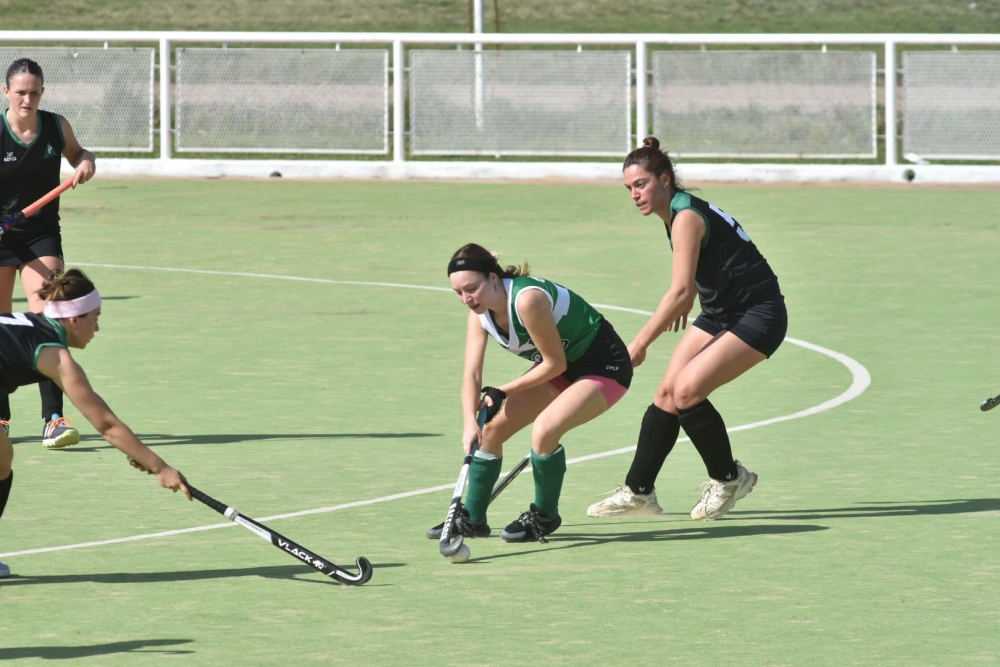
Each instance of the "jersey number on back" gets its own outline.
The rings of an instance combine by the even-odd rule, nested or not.
[[[750,237],[735,219],[727,213],[713,204],[709,203],[710,208],[726,221],[731,227],[733,227],[738,236],[745,241],[750,242]]]
[[[0,324],[6,325],[23,326],[33,326],[32,321],[27,318],[24,313],[13,313],[8,315],[0,316]]]

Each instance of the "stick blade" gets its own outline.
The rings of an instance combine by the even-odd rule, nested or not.
[[[358,580],[352,582],[348,585],[354,585],[359,586],[365,584],[372,578],[373,572],[373,566],[367,558],[361,556],[356,559],[356,564],[359,570]]]
[[[464,536],[460,535],[455,537],[454,541],[450,541],[442,540],[439,546],[439,551],[442,556],[450,558],[453,555],[459,550],[464,542]]]

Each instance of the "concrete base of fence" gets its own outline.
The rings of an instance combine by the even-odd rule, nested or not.
[[[553,162],[427,161],[263,160],[235,160],[98,158],[98,174],[104,176],[175,178],[264,178],[377,180],[394,179],[495,180],[597,180],[612,181],[621,179],[621,162],[581,163]],[[848,183],[981,184],[1000,184],[1000,166],[940,165],[866,165],[691,163],[680,162],[677,167],[678,175],[688,183],[703,181],[778,183]]]

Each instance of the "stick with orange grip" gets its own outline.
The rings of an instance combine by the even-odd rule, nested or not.
[[[74,177],[70,176],[58,186],[19,212],[10,216],[0,224],[0,236],[6,232],[15,224],[36,214],[45,206],[55,199],[72,186]]]

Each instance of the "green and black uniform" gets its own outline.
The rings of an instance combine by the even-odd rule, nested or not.
[[[716,206],[683,190],[674,193],[670,208],[670,223],[665,225],[672,249],[671,226],[680,211],[691,210],[700,216],[706,228],[699,250],[695,281],[702,310],[692,325],[714,337],[727,331],[769,358],[782,343],[787,329],[787,312],[776,276],[766,260],[737,220]],[[730,481],[737,478],[738,471],[724,421],[709,399],[705,399],[695,405],[671,414],[652,403],[644,414],[635,454],[625,482],[634,493],[647,494],[652,491],[657,476],[683,428],[699,453],[712,480]]]
[[[704,220],[705,232],[699,252],[695,281],[702,312],[692,324],[714,335],[723,331],[730,331],[756,349],[770,357],[783,340],[787,329],[787,314],[777,278],[766,260],[737,220],[718,207],[685,191],[678,191],[671,200],[670,217],[671,225],[665,225],[672,248],[671,226],[676,215],[682,210],[692,210]]]
[[[58,116],[54,113],[38,110],[38,131],[32,143],[25,144],[15,136],[4,113],[4,126],[0,135],[0,214],[4,219],[28,206],[59,185],[61,164],[65,141]],[[63,257],[60,232],[59,197],[29,219],[21,221],[0,237],[0,266],[19,266],[40,257],[49,256]]]
[[[59,185],[62,156],[66,143],[59,117],[54,113],[37,110],[38,128],[34,140],[27,144],[18,139],[10,127],[6,113],[3,114],[3,127],[0,131],[0,214],[4,219],[36,201]],[[33,216],[14,225],[0,237],[0,266],[21,266],[42,257],[57,257],[63,260],[59,210],[60,198],[56,198]],[[38,384],[42,401],[41,416],[46,422],[54,416],[63,413],[63,394],[53,382],[45,381]],[[0,395],[0,420],[11,420],[9,402],[6,395]]]
[[[66,331],[60,323],[42,314],[28,313],[15,313],[13,314],[0,314],[0,392],[6,395],[12,393],[20,386],[39,383],[50,378],[37,371],[38,356],[44,347],[56,347],[67,348],[67,338]]]
[[[20,386],[40,383],[50,379],[37,370],[38,357],[43,348],[51,346],[67,348],[67,338],[65,330],[60,323],[41,314],[29,313],[14,313],[12,314],[0,314],[0,395],[4,400]],[[13,479],[13,470],[7,477],[0,481],[0,516],[2,516],[9,497]]]

